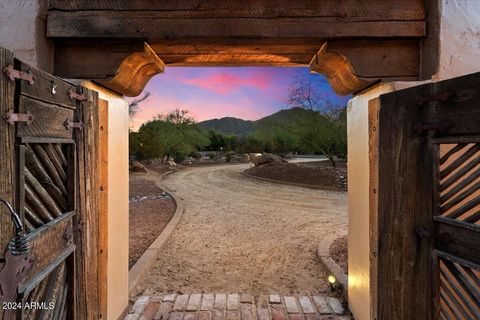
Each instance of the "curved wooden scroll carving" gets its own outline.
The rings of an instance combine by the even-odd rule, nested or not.
[[[327,43],[325,42],[321,48],[311,61],[309,65],[311,72],[319,73],[325,75],[335,92],[341,95],[348,95],[363,89],[375,82],[375,81],[363,79],[356,74],[354,69],[348,59],[344,55],[337,53],[333,53],[327,52]]]
[[[102,85],[120,94],[131,97],[138,96],[142,91],[148,82],[154,75],[164,72],[164,63],[155,53],[147,43],[144,43],[144,52],[136,52],[126,57],[120,65],[115,76],[110,80],[103,80],[97,81]]]

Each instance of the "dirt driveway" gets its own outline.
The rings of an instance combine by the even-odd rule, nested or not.
[[[286,294],[314,294],[327,291],[326,275],[316,259],[316,248],[321,240],[329,244],[332,240],[347,233],[347,193],[340,191],[326,191],[280,185],[245,177],[240,173],[249,166],[242,164],[193,168],[167,176],[161,183],[162,188],[173,192],[185,201],[185,213],[177,228],[165,246],[160,257],[151,272],[137,288],[136,293],[155,294],[175,292],[242,292],[256,295],[273,293]]]

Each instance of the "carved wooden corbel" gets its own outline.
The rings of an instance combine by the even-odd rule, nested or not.
[[[150,79],[155,75],[164,72],[165,65],[161,59],[156,54],[147,43],[144,43],[144,51],[132,53],[122,61],[114,77],[110,80],[99,80],[98,83],[120,94],[131,97],[138,96],[142,91]]]
[[[370,79],[367,80],[362,78],[357,75],[353,67],[347,58],[343,55],[339,53],[327,52],[327,43],[325,42],[309,64],[310,72],[322,74],[326,76],[328,81],[335,92],[341,95],[348,95],[359,91],[367,87],[375,82]]]

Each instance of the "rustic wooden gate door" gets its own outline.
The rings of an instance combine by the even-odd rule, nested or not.
[[[377,319],[480,319],[480,73],[425,85],[384,95],[370,102],[369,115],[371,165],[370,197],[371,211],[370,221],[372,318]]]
[[[96,115],[94,111],[97,97],[95,93],[33,68],[14,58],[10,52],[0,47],[0,105],[0,152],[0,269],[0,298],[2,305],[2,319],[97,319],[98,293],[96,281],[96,234],[90,230],[96,223],[96,179],[94,162],[96,151]]]

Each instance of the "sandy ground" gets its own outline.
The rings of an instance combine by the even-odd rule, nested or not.
[[[169,175],[160,183],[163,188],[174,193],[185,200],[185,214],[163,250],[161,255],[149,274],[137,288],[136,293],[155,294],[170,292],[244,292],[256,295],[272,293],[287,294],[312,294],[328,291],[326,275],[316,258],[317,245],[322,241],[328,246],[333,240],[347,233],[347,192],[317,190],[276,184],[245,177],[240,173],[248,167],[247,164],[193,168]]]

